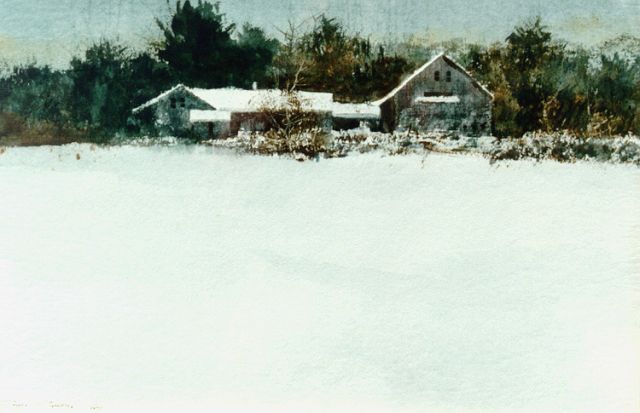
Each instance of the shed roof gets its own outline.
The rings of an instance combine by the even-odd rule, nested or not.
[[[194,88],[189,90],[197,97],[219,110],[225,110],[234,112],[255,111],[266,105],[276,107],[286,105],[288,97],[284,91],[275,89],[248,90],[233,88],[211,89],[204,89]],[[329,93],[305,92],[296,92],[302,101],[303,107],[316,111],[332,111],[333,95]]]
[[[281,90],[275,89],[249,90],[234,88],[224,88],[212,89],[190,88],[180,84],[165,92],[134,109],[133,112],[136,113],[157,103],[178,90],[183,90],[193,95],[216,110],[235,112],[251,112],[259,110],[263,106],[267,105],[277,107],[285,105],[287,101],[287,94]],[[330,112],[333,108],[333,94],[329,93],[307,92],[301,91],[296,93],[302,101],[303,106],[313,111],[325,111]]]
[[[339,118],[362,119],[380,119],[380,107],[369,103],[358,103],[360,104],[347,103],[333,102],[333,116]]]
[[[191,123],[206,122],[229,122],[231,119],[231,112],[227,111],[213,110],[191,110],[189,114],[189,119]]]

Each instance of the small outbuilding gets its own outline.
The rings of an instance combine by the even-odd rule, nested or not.
[[[269,128],[269,121],[264,109],[270,107],[277,108],[287,103],[287,95],[280,90],[269,89],[257,90],[247,90],[234,88],[208,89],[190,88],[180,84],[138,107],[132,112],[143,126],[151,127],[157,134],[165,136],[191,136],[199,138],[221,138],[237,135],[239,131],[262,131]],[[319,127],[329,132],[332,128],[333,95],[329,93],[297,92],[297,96],[303,104],[304,111],[314,112]]]
[[[380,123],[380,107],[371,103],[346,103],[334,102],[333,107],[333,128],[336,130],[349,130],[359,128],[364,126],[372,130],[377,130]]]

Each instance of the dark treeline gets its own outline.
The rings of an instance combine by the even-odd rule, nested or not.
[[[365,101],[380,97],[397,85],[401,78],[438,50],[446,50],[495,93],[493,130],[498,137],[519,136],[528,131],[568,130],[577,135],[640,134],[640,40],[630,37],[618,38],[599,48],[570,47],[552,36],[538,18],[518,26],[504,42],[487,46],[454,41],[438,44],[401,42],[375,44],[367,37],[349,33],[341,22],[323,15],[313,19],[313,24],[303,29],[294,25],[282,30],[281,41],[268,36],[263,29],[247,24],[239,28],[227,21],[218,3],[179,1],[169,21],[157,21],[161,36],[144,51],[136,51],[117,42],[104,40],[92,45],[83,54],[72,59],[68,68],[59,70],[34,63],[12,67],[0,79],[0,141],[19,136],[22,143],[41,143],[74,140],[106,141],[115,135],[137,134],[136,122],[131,116],[131,109],[178,83],[207,88],[231,86],[248,88],[256,81],[261,88],[272,87],[332,92],[341,101]]]

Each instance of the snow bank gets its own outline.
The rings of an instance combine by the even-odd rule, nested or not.
[[[366,127],[344,131],[334,131],[319,153],[325,157],[343,157],[355,153],[364,153],[374,151],[390,155],[411,154],[424,154],[431,152],[481,154],[493,161],[528,159],[533,160],[553,160],[563,162],[592,161],[614,163],[626,163],[640,165],[640,138],[632,135],[620,137],[594,138],[581,138],[561,133],[550,134],[530,133],[519,139],[499,139],[490,136],[472,137],[443,132],[422,133],[406,132],[391,133],[373,132]],[[236,150],[257,153],[272,153],[261,146],[267,141],[260,133],[242,133],[231,139],[208,141],[207,144],[216,147],[232,148]]]
[[[482,157],[429,154],[384,157],[377,151],[344,158],[301,163],[269,157],[243,156],[201,145],[95,147],[72,144],[64,147],[8,148],[0,159],[0,411],[68,411],[391,412],[637,412],[639,408],[638,217],[640,171],[636,167],[592,163],[508,162],[492,166]]]

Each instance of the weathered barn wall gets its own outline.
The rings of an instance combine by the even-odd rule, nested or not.
[[[187,127],[190,127],[190,134],[193,138],[203,140],[208,139],[212,139],[225,138],[231,136],[230,131],[229,122],[219,121],[214,122],[200,122],[194,123]]]
[[[439,130],[453,131],[469,135],[490,134],[491,130],[491,117],[492,97],[477,83],[444,56],[440,56],[412,79],[392,96],[381,104],[382,120],[385,131],[400,130],[432,131]],[[428,103],[422,103],[415,101],[426,96],[455,96],[459,97],[459,102],[455,103],[432,102]]]
[[[152,108],[154,111],[154,121],[156,130],[162,135],[177,136],[183,136],[190,135],[193,131],[189,116],[190,110],[208,110],[213,108],[184,89],[179,89],[160,99]]]

